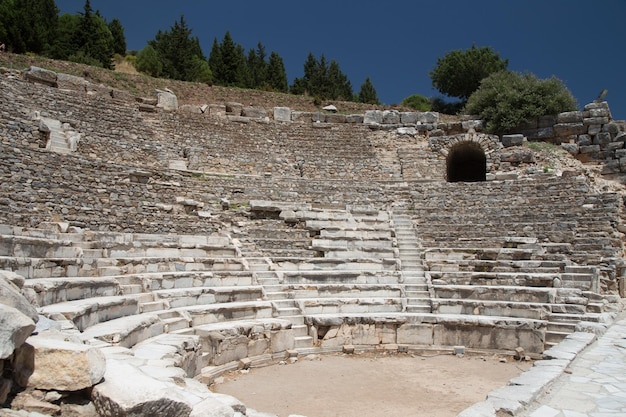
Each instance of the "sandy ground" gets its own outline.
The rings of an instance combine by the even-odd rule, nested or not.
[[[292,364],[269,366],[231,373],[224,376],[223,380],[211,387],[215,392],[233,395],[255,410],[274,413],[281,417],[296,414],[311,417],[377,417],[381,416],[424,417],[446,417],[455,416],[470,405],[483,400],[489,391],[506,384],[508,380],[531,367],[530,362],[517,362],[509,358],[507,363],[502,363],[499,357],[490,355],[457,357],[450,354],[416,356],[407,354],[387,355],[369,353],[360,355],[332,355],[305,357]]]

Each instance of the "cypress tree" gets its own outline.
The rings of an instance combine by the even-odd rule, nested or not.
[[[270,55],[268,67],[267,72],[267,82],[269,86],[273,91],[284,92],[288,92],[288,86],[287,77],[283,61],[281,57],[277,53],[273,51]]]

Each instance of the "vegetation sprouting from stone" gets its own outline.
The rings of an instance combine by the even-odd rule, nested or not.
[[[478,90],[472,94],[468,101],[465,109],[465,113],[477,115],[486,122],[486,127],[489,132],[498,133],[507,133],[528,122],[545,115],[555,115],[562,112],[576,110],[577,104],[571,93],[561,81],[554,77],[547,79],[539,79],[535,75],[528,73],[523,74],[509,71],[501,71],[491,75],[483,80]]]

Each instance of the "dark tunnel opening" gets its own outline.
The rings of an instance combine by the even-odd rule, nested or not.
[[[452,147],[448,153],[447,162],[447,182],[475,182],[486,181],[486,157],[482,148],[478,143],[472,142],[463,142]]]

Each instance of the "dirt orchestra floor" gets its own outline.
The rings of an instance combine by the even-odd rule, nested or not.
[[[415,417],[448,417],[455,416],[470,405],[483,400],[489,391],[504,385],[511,379],[533,366],[530,362],[518,362],[509,357],[506,361],[501,357],[493,354],[456,356],[449,354],[426,353],[422,355],[366,353],[350,355],[337,354],[302,357],[295,363],[267,366],[229,373],[210,387],[216,392],[233,395],[255,410],[276,414],[280,417],[286,417],[291,414],[303,415],[309,417],[384,417],[392,416]]]

